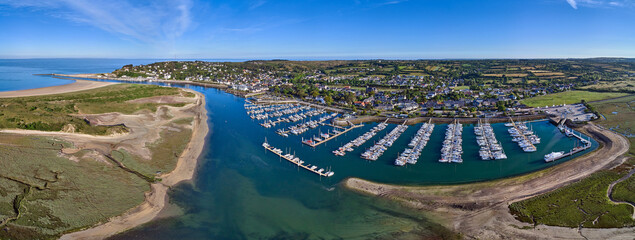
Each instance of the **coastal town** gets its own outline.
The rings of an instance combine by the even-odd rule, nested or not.
[[[145,65],[127,65],[111,73],[100,74],[96,77],[145,81],[167,81],[217,84],[245,97],[264,94],[344,109],[355,115],[363,115],[402,118],[426,116],[430,117],[469,118],[474,117],[485,118],[534,115],[567,103],[555,100],[536,103],[524,101],[533,97],[576,90],[608,91],[598,87],[607,82],[629,81],[635,79],[635,74],[628,70],[634,67],[632,62],[622,62],[617,59],[577,59],[573,60],[515,60],[475,61],[387,60],[332,61],[310,61],[306,62],[278,60],[266,61],[226,62],[183,61],[161,62]],[[587,115],[578,120],[590,120],[595,116]],[[624,90],[635,92],[635,86]],[[581,112],[575,115],[585,115]]]

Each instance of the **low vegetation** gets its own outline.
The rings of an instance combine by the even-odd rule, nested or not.
[[[635,95],[630,95],[630,96],[622,98],[604,101],[592,104],[597,111],[605,118],[597,123],[603,126],[629,137],[633,137],[635,133]]]
[[[626,92],[635,93],[635,80],[627,80],[623,81],[614,81],[600,82],[596,84],[581,87],[581,89],[593,90],[594,91],[617,92]]]
[[[144,139],[145,135],[134,139],[113,137],[101,142],[93,139],[64,141],[56,138],[0,133],[0,204],[0,239],[55,239],[65,233],[92,226],[121,214],[143,202],[152,182],[159,181],[156,174],[173,171],[178,159],[191,139],[192,134],[193,112],[176,110],[165,106],[182,106],[189,102],[170,97],[168,103],[157,103],[155,96],[172,96],[191,97],[195,95],[176,88],[170,88],[148,85],[118,84],[91,90],[65,94],[20,98],[0,99],[0,128],[27,129],[47,131],[65,131],[92,134],[106,134],[129,130],[123,125],[101,126],[91,125],[88,119],[108,118],[112,112],[127,114],[141,114],[143,123],[158,129],[161,137],[155,140]],[[81,114],[98,114],[85,119]],[[129,124],[133,133],[138,127]],[[130,153],[123,149],[131,149]]]
[[[0,99],[0,128],[9,129],[22,129],[48,131],[60,131],[64,130],[97,135],[105,135],[125,131],[124,126],[92,126],[76,114],[95,114],[113,112],[128,114],[143,110],[155,111],[158,105],[167,105],[152,103],[130,103],[129,100],[148,97],[180,94],[182,90],[150,85],[119,84],[101,88],[68,94]],[[178,107],[183,104],[171,104]]]
[[[540,107],[556,105],[565,104],[570,104],[579,103],[583,100],[587,101],[587,102],[607,99],[620,97],[628,95],[627,93],[598,92],[585,91],[573,90],[575,91],[570,91],[551,94],[525,99],[521,101],[524,104],[531,107]]]
[[[632,204],[635,204],[635,177],[632,176],[627,179],[619,183],[614,186],[612,194],[612,198],[617,201],[621,201],[628,202]]]
[[[89,226],[97,222],[102,222],[139,204],[144,200],[144,192],[150,189],[147,182],[110,164],[106,164],[89,159],[74,161],[58,156],[61,147],[69,144],[51,138],[33,137],[0,134],[0,151],[2,166],[0,170],[0,230],[0,239],[43,239],[56,238],[64,232]]]
[[[596,173],[589,177],[579,182],[546,194],[526,200],[514,203],[510,205],[510,210],[519,220],[535,224],[544,224],[552,226],[602,228],[631,226],[635,225],[635,221],[631,218],[633,209],[630,205],[622,204],[617,205],[610,202],[607,196],[607,188],[610,183],[620,178],[621,174],[609,171],[605,171]]]

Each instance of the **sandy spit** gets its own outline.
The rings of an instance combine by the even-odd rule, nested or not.
[[[66,93],[93,89],[110,85],[116,84],[118,83],[104,82],[93,81],[83,80],[75,80],[75,82],[68,84],[64,85],[32,89],[12,91],[8,91],[0,92],[0,98],[25,97],[32,96],[36,96],[56,94]]]

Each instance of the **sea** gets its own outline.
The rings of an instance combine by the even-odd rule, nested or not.
[[[360,154],[397,126],[392,124],[361,146],[341,157],[333,155],[332,151],[370,130],[378,123],[368,123],[315,148],[302,144],[302,139],[333,131],[333,127],[321,126],[298,136],[281,137],[274,131],[297,123],[283,123],[267,129],[259,125],[262,121],[251,119],[244,108],[245,99],[216,89],[197,86],[171,84],[202,92],[206,97],[210,131],[194,180],[172,187],[169,194],[171,209],[180,209],[178,214],[164,214],[165,217],[112,237],[110,239],[415,239],[448,237],[449,231],[434,221],[427,213],[406,208],[395,202],[361,195],[341,187],[341,182],[351,176],[383,183],[406,185],[446,185],[479,182],[521,175],[554,166],[597,148],[598,143],[591,139],[593,147],[581,153],[546,164],[542,156],[554,151],[567,151],[580,143],[578,139],[565,137],[555,126],[546,120],[527,123],[542,140],[534,153],[526,153],[514,142],[502,123],[491,124],[509,159],[484,161],[480,159],[473,125],[463,125],[463,163],[439,163],[440,151],[445,134],[446,124],[435,125],[434,131],[417,164],[398,167],[393,165],[394,160],[406,147],[421,124],[411,125],[377,161],[368,161],[360,158]],[[73,81],[32,74],[60,73],[64,74],[110,72],[127,64],[147,64],[161,60],[154,59],[28,59],[24,60],[0,60],[0,92],[66,84]],[[307,163],[336,172],[333,177],[322,177],[296,166],[261,147],[264,141],[298,157]]]

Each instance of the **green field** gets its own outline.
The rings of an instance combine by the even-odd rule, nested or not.
[[[458,87],[454,87],[451,89],[458,90],[465,90],[471,88],[468,86],[456,86]]]
[[[124,127],[118,126],[111,127],[101,126],[91,126],[81,118],[73,116],[73,114],[95,114],[111,112],[117,112],[128,114],[141,110],[148,110],[155,111],[157,106],[167,104],[141,103],[129,103],[128,100],[156,96],[181,94],[182,90],[150,85],[118,84],[91,90],[77,92],[72,94],[64,94],[29,97],[0,99],[0,128],[37,130],[48,131],[61,131],[70,124],[76,132],[99,135],[105,135],[125,131]],[[172,104],[176,106],[183,104]]]
[[[564,104],[569,104],[580,103],[582,99],[588,102],[607,99],[621,97],[629,94],[624,93],[602,92],[596,92],[573,90],[574,91],[569,91],[557,93],[534,97],[522,100],[520,101],[524,104],[531,107],[541,107]]]
[[[606,195],[609,184],[614,181],[620,178],[622,174],[609,171],[604,171],[596,173],[589,177],[571,185],[537,197],[514,203],[510,205],[510,210],[519,220],[535,224],[543,224],[555,226],[571,227],[606,228],[634,226],[635,222],[631,217],[634,209],[630,206],[625,204],[618,205],[611,203]]]

